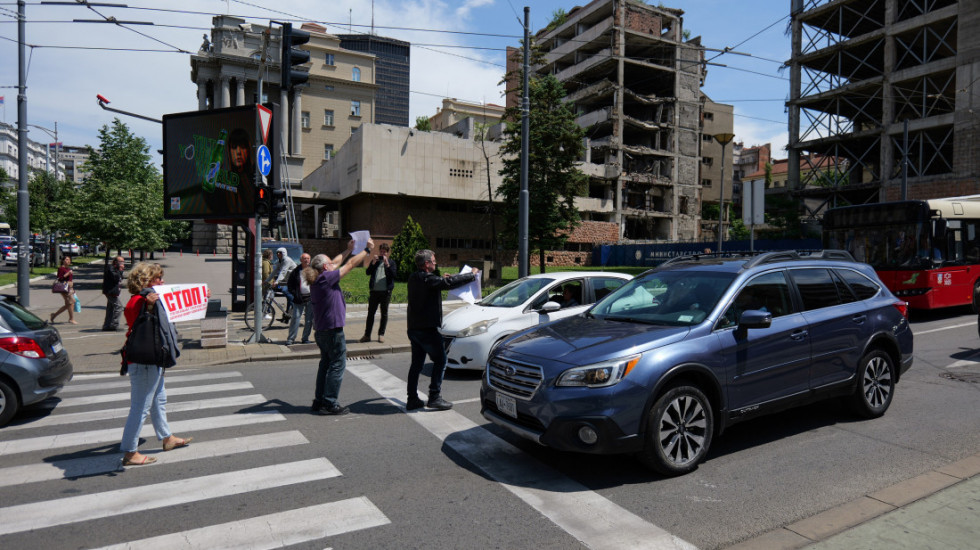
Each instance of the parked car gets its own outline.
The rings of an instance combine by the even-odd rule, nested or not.
[[[40,266],[44,264],[46,260],[46,254],[41,247],[31,247],[29,263],[30,266]],[[15,245],[6,256],[4,261],[6,265],[11,266],[11,265],[15,266],[18,264],[19,252],[18,254],[19,245]]]
[[[862,418],[882,416],[893,400],[896,385],[912,363],[913,337],[907,318],[907,304],[890,293],[869,265],[855,262],[846,251],[825,251],[807,257],[788,251],[733,257],[706,256],[678,258],[635,278],[582,314],[514,335],[492,351],[481,388],[482,413],[488,420],[517,434],[555,449],[600,454],[635,453],[642,462],[664,475],[680,475],[694,470],[705,458],[714,437],[736,422],[821,399],[843,397]]]
[[[2,235],[0,238],[0,257],[6,258],[11,251],[13,247],[17,244],[15,239],[11,236],[7,235]]]
[[[447,348],[448,368],[482,370],[493,346],[514,333],[533,326],[578,314],[595,302],[621,286],[630,279],[630,275],[613,272],[557,272],[529,276],[512,282],[494,292],[475,304],[462,307],[447,314],[440,329]],[[567,287],[574,302],[566,302],[563,291]]]
[[[74,256],[80,254],[80,248],[78,244],[74,243],[59,243],[59,249],[63,255],[69,255]]]
[[[73,377],[73,367],[57,329],[25,308],[10,296],[0,295],[0,427],[7,425],[22,407],[41,401],[57,393]]]

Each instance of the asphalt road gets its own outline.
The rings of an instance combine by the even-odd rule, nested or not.
[[[175,369],[168,373],[170,421],[177,434],[196,437],[190,448],[157,455],[159,464],[116,472],[118,442],[128,401],[128,381],[117,376],[93,375],[78,377],[48,416],[19,419],[27,424],[0,430],[0,535],[4,548],[89,548],[140,540],[134,547],[153,548],[149,536],[162,548],[179,548],[188,539],[209,548],[238,539],[284,541],[292,548],[703,548],[723,548],[973,454],[980,450],[980,344],[974,315],[958,311],[913,317],[917,359],[900,384],[890,411],[880,419],[858,422],[838,402],[823,403],[738,425],[716,440],[707,461],[691,475],[669,479],[657,476],[628,456],[593,457],[554,452],[495,429],[479,415],[479,373],[449,373],[443,394],[458,404],[451,412],[419,411],[407,414],[401,408],[409,356],[401,354],[350,361],[340,397],[353,413],[343,417],[317,417],[307,414],[316,368],[315,361],[241,364],[195,371]],[[151,430],[143,449],[160,449]]]

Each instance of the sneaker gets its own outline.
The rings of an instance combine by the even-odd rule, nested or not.
[[[267,314],[263,316],[264,321],[265,320],[269,320],[273,319],[273,316],[271,314]]]
[[[370,342],[370,336],[366,334],[360,338],[359,341],[359,342],[364,343]]]
[[[320,411],[323,408],[324,404],[321,400],[315,399],[312,404],[310,409],[311,414],[321,414]]]
[[[425,404],[421,399],[417,397],[409,397],[405,407],[407,411],[415,410],[423,408]]]
[[[304,340],[300,342],[302,343],[300,344],[308,344],[312,343],[308,340]]]
[[[282,323],[288,323],[290,320],[290,316],[286,315],[284,315],[278,320]]]
[[[384,335],[379,335],[378,340],[379,343],[383,343],[384,341]]]
[[[336,404],[332,406],[325,405],[321,406],[318,414],[323,415],[345,415],[349,413],[349,407],[341,406],[340,404]]]
[[[439,396],[434,398],[430,398],[426,406],[429,408],[440,410],[449,410],[453,408],[453,403],[449,402]]]
[[[295,342],[287,340],[284,345],[289,346],[291,346],[295,344]]]

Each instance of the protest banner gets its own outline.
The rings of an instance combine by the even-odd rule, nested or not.
[[[208,295],[207,285],[203,283],[196,284],[177,284],[173,285],[167,284],[154,286],[153,289],[160,297],[159,303],[163,303],[168,313],[169,318],[172,323],[203,319],[207,311]]]

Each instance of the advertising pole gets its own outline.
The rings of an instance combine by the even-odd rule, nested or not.
[[[262,324],[263,319],[262,308],[264,300],[262,293],[261,246],[261,215],[256,211],[255,216],[255,227],[253,253],[253,291],[252,296],[253,312],[246,312],[246,315],[253,315],[253,324],[254,330],[252,338],[249,343],[262,343]],[[256,131],[255,135],[259,137],[264,135],[261,121],[256,108],[255,123]],[[255,181],[260,184],[265,181],[258,162],[255,162]],[[256,158],[259,146],[257,142],[251,158]],[[259,105],[261,102],[261,87],[259,94]]]
[[[17,288],[18,299],[23,306],[30,307],[29,254],[30,246],[29,179],[27,133],[28,133],[25,49],[26,34],[25,25],[26,17],[24,0],[19,0],[17,17],[18,25],[18,70],[18,161],[19,179],[17,197],[18,221],[17,225],[18,237]]]

